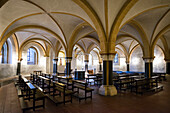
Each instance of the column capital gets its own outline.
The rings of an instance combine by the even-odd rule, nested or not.
[[[58,58],[54,58],[56,59],[53,59],[53,61],[58,62]]]
[[[116,54],[116,52],[114,53],[102,53],[100,54],[101,56],[104,61],[113,61],[114,58]]]
[[[65,57],[66,62],[71,62],[72,58],[73,57]]]
[[[148,62],[153,62],[153,61],[155,57],[143,57],[143,59],[144,61],[150,63]]]
[[[49,57],[49,55],[44,55],[44,57]]]
[[[24,59],[20,58],[19,57],[18,62],[20,62]]]
[[[88,63],[89,61],[90,60],[85,60],[83,61]]]
[[[89,60],[89,54],[88,53],[84,53],[84,56],[85,60]]]
[[[168,64],[170,61],[170,59],[164,59]]]
[[[127,61],[126,60],[126,64],[129,64],[131,62]]]

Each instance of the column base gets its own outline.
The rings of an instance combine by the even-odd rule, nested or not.
[[[99,89],[99,94],[101,95],[108,96],[112,96],[117,95],[117,90],[115,86],[113,85],[102,85]]]
[[[165,74],[165,76],[170,76],[170,74]]]

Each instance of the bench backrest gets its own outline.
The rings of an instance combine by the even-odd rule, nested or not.
[[[77,80],[72,80],[72,84],[74,88],[74,85],[77,85],[82,86],[86,88],[87,88],[88,84],[89,83]]]

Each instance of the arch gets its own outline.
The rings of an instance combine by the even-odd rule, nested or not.
[[[162,52],[163,52],[165,58],[166,55],[165,52],[163,48],[157,44],[156,43],[155,47],[158,46],[158,49],[159,47]],[[154,47],[154,49],[155,49],[155,48]]]
[[[93,51],[97,54],[98,58],[99,62],[100,60],[100,56],[98,52],[94,50],[91,51]]]
[[[116,47],[114,48],[117,49],[122,52],[125,57],[129,57],[127,56],[126,55],[120,48]],[[117,51],[116,53],[118,53]]]
[[[3,44],[7,39],[7,38],[13,34],[14,33],[22,29],[31,28],[36,29],[40,29],[45,31],[55,36],[60,42],[65,50],[66,50],[66,47],[63,41],[60,36],[51,30],[45,27],[37,25],[23,25],[25,26],[21,26],[14,29],[7,34],[3,37],[0,43],[0,51],[1,49]]]
[[[84,1],[78,0],[73,0],[76,4],[80,6],[87,14],[92,21],[95,27],[99,37],[99,40],[102,42],[106,42],[107,38],[106,40],[106,35],[104,31],[104,29],[102,25],[101,21],[98,16],[97,14],[87,1],[82,0]]]
[[[161,30],[156,36],[153,41],[151,47],[151,53],[154,57],[154,48],[156,44],[156,43],[161,36],[167,32],[170,31],[170,24],[168,25]]]
[[[77,45],[83,52],[84,54],[85,52],[84,48],[79,44],[78,43],[74,44]]]
[[[123,26],[136,17],[148,11],[160,8],[165,7],[169,7],[169,5],[160,5],[162,6],[157,6],[143,11],[137,14],[126,21],[124,21],[126,22],[122,24],[119,29],[120,30]]]
[[[38,5],[35,3],[31,1],[25,0],[25,2],[27,2],[37,7],[41,10],[52,19],[54,23],[58,26],[65,40],[66,46],[67,44],[67,42],[66,37],[64,33],[64,32],[59,24],[53,17],[50,13],[49,13],[43,8],[39,5]]]
[[[21,46],[19,49],[18,58],[18,60],[22,60],[22,52],[25,46],[30,43],[33,43],[39,46],[42,50],[44,54],[44,56],[48,56],[46,53],[46,51],[44,47],[38,42],[34,41],[30,41],[26,43],[25,43],[22,45]]]
[[[128,23],[128,24],[132,25],[137,31],[139,33],[142,40],[143,45],[144,49],[143,53],[144,51],[144,54],[145,52],[144,57],[154,57],[150,54],[150,50],[149,41],[145,32],[141,25],[136,21],[132,20]]]
[[[88,53],[89,55],[90,51],[91,51],[96,47],[98,46],[93,43],[90,45],[89,46],[87,49],[86,53]]]
[[[110,33],[111,32],[109,36],[109,41],[114,42],[116,41],[116,38],[118,33],[120,29],[119,28],[121,24],[121,23],[128,12],[135,4],[135,3],[139,1],[137,0],[130,0],[126,1],[121,9],[118,13],[115,20],[112,25],[111,29]]]
[[[170,12],[170,9],[167,10],[169,11],[166,11],[156,24],[153,31],[150,42],[151,43],[153,38],[155,37],[153,37],[158,26],[166,15]]]
[[[120,43],[119,45],[121,46],[124,52],[126,59],[127,60],[129,61],[129,54],[123,44]]]
[[[49,46],[54,50],[53,44],[52,46],[47,40],[46,40],[39,38],[30,38],[32,39],[27,38],[24,42],[23,41],[21,45],[23,45],[28,42],[30,41],[34,41],[38,40],[48,43]]]
[[[138,44],[134,46],[131,50],[128,57],[129,57],[129,61],[130,59],[130,58],[134,50],[139,46],[141,45],[139,44]]]
[[[100,46],[100,44],[99,40],[98,40],[95,38],[91,36],[84,36],[86,37],[82,37],[77,40],[73,45],[74,45],[80,40],[86,38],[92,40],[99,46]]]
[[[34,36],[38,35],[36,34],[40,35],[46,39],[48,43],[49,42],[52,46],[53,47],[54,46],[50,40],[45,36],[39,33],[38,33],[31,31],[21,30],[19,31],[27,32],[34,33],[34,34],[30,36],[25,40],[27,40],[33,37]],[[39,39],[41,39],[40,37]]]
[[[125,37],[129,37],[133,39],[139,43],[141,47],[143,54],[143,56],[145,56],[144,49],[144,47],[140,41],[133,36],[127,33],[124,35],[118,35],[117,39],[120,39]]]
[[[19,49],[19,44],[18,39],[15,33],[12,35],[12,37],[14,42],[16,53],[18,53]]]
[[[170,59],[170,56],[167,42],[164,36],[160,37],[160,38],[163,44],[165,50],[164,51],[165,56],[165,60],[168,59]],[[162,50],[163,50],[163,49],[162,48]]]
[[[8,62],[9,48],[7,40],[3,45],[1,50],[1,54],[2,56],[0,60],[2,61],[0,63],[7,64],[5,63],[9,63]]]

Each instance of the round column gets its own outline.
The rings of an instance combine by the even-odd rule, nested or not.
[[[115,53],[111,53],[113,54],[102,54],[101,56],[103,60],[103,84],[99,89],[99,94],[107,96],[110,96],[117,95],[117,91],[114,85],[113,84],[112,77],[113,77],[112,73],[113,73],[112,69],[113,71],[113,60],[115,56]]]
[[[145,64],[145,77],[147,78],[151,78],[152,77],[153,69],[153,62],[154,58],[144,58]]]
[[[57,68],[58,58],[54,59],[53,60],[53,73],[56,74],[58,73]]]
[[[165,59],[166,63],[166,74],[170,75],[170,59]]]
[[[65,69],[66,76],[70,77],[71,69],[71,63],[72,57],[66,57],[66,71]]]

